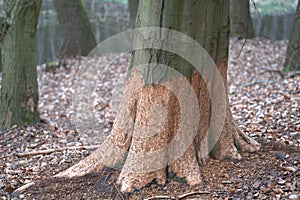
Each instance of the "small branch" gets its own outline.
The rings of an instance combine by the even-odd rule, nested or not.
[[[283,72],[280,70],[270,69],[266,69],[259,74],[261,75],[268,72],[278,73],[282,79],[287,78],[291,78],[295,76],[300,75],[300,71],[296,71],[291,73],[287,75]],[[263,83],[269,83],[273,81],[261,80],[253,80],[252,82],[242,85],[242,87],[248,87],[256,84]]]
[[[114,186],[117,191],[119,196],[120,196],[122,200],[125,200],[124,196],[122,194],[114,182],[113,184]]]
[[[189,196],[195,195],[210,194],[210,192],[208,191],[195,191],[197,192],[192,192],[183,194],[177,197],[171,196],[155,196],[148,198],[147,198],[143,200],[159,199],[173,199],[177,200],[177,199],[179,200],[185,198]]]
[[[35,185],[35,182],[30,182],[18,188],[13,192],[15,193],[23,193],[24,192],[31,187]]]
[[[280,70],[272,69],[266,69],[264,70],[259,74],[262,75],[265,73],[272,72],[270,73],[275,73],[279,74],[282,79],[285,77],[285,73]]]
[[[189,196],[194,195],[211,194],[210,193],[209,191],[195,191],[197,192],[192,192],[184,194],[179,196],[179,199],[182,199]]]
[[[246,38],[243,43],[241,48],[239,52],[234,58],[235,59],[236,59],[240,56],[242,51],[243,51],[243,49],[248,39],[249,38]]]
[[[154,197],[150,197],[143,200],[159,199],[177,199],[175,197],[169,196],[152,196]]]
[[[64,147],[56,149],[52,149],[42,150],[28,152],[20,153],[15,154],[19,157],[35,156],[38,155],[45,155],[50,154],[56,152],[61,152],[67,150],[95,150],[101,146],[99,145],[94,145],[90,146],[86,146],[70,147]]]
[[[256,84],[263,83],[268,83],[272,81],[262,80],[255,80],[251,82],[246,84],[242,85],[242,87],[248,87]]]
[[[295,71],[290,74],[285,77],[287,78],[292,78],[298,75],[300,75],[300,71]]]

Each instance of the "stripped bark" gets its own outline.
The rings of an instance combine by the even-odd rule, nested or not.
[[[209,157],[220,159],[226,158],[240,160],[241,156],[238,150],[255,151],[259,149],[260,145],[241,131],[234,122],[230,109],[228,93],[224,91],[224,97],[219,97],[220,90],[227,90],[227,76],[229,37],[229,0],[225,0],[221,2],[200,0],[192,1],[172,0],[174,1],[140,0],[136,24],[137,27],[158,27],[171,29],[179,31],[189,36],[201,44],[216,64],[216,70],[207,66],[195,66],[197,70],[188,62],[179,56],[161,49],[146,48],[134,51],[131,60],[123,98],[110,136],[95,153],[57,176],[76,176],[96,171],[107,165],[121,170],[117,183],[121,185],[121,191],[129,192],[142,187],[154,179],[160,184],[164,184],[169,176],[173,174],[184,179],[191,185],[200,184],[202,180],[200,169],[201,165],[205,164]],[[162,41],[169,37],[150,32],[149,38],[157,38]],[[165,71],[156,64],[168,65],[170,69]],[[137,67],[146,63],[156,63],[155,65],[147,65],[143,68]],[[172,74],[169,70],[179,72],[180,76]],[[193,49],[186,49],[193,54]],[[205,73],[207,68],[211,73]],[[195,55],[203,58],[204,55]],[[192,115],[196,112],[200,115]]]

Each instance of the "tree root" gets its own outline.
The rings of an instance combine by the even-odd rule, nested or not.
[[[68,178],[79,176],[83,176],[89,173],[96,172],[97,172],[103,169],[104,165],[103,164],[98,162],[98,160],[95,156],[95,153],[92,154],[78,163],[74,165],[66,170],[54,176],[55,177],[70,177]]]
[[[200,164],[204,164],[209,157],[220,159],[230,158],[236,160],[241,160],[242,157],[238,150],[253,152],[259,150],[260,146],[257,142],[242,132],[234,122],[230,108],[227,93],[224,104],[224,99],[215,99],[216,103],[220,103],[222,109],[226,109],[226,114],[220,116],[219,110],[213,110],[210,114],[208,107],[199,107],[202,115],[198,128],[193,129],[192,133],[196,133],[191,140],[187,140],[190,135],[190,133],[180,137],[181,145],[167,146],[172,142],[182,126],[180,115],[183,112],[178,100],[175,95],[164,87],[148,85],[137,90],[130,89],[134,85],[143,84],[142,78],[137,71],[133,71],[127,83],[119,112],[116,119],[111,133],[108,139],[91,155],[65,171],[54,177],[60,177],[65,176],[70,177],[87,175],[85,174],[99,171],[105,166],[112,167],[121,171],[116,183],[121,185],[120,191],[125,192],[131,192],[135,189],[140,189],[148,183],[155,179],[160,184],[165,184],[168,173],[174,172],[178,177],[183,178],[191,185],[200,184],[202,180],[200,169]],[[194,88],[198,93],[199,102],[205,102],[209,105],[209,97],[206,90],[201,90],[206,86],[199,84],[200,75],[196,84],[199,88]],[[192,125],[191,122],[193,118],[188,118],[184,122],[184,131],[187,132]],[[222,65],[223,75],[226,81],[226,65]],[[214,140],[216,144],[210,155],[208,155],[213,144],[210,140]],[[212,129],[208,128],[209,124],[209,119],[214,119]],[[187,97],[184,101],[187,105],[193,105]],[[174,79],[174,84],[182,85],[179,79]],[[213,132],[208,138],[204,135],[209,131]],[[179,155],[175,154],[183,149],[186,151]],[[218,134],[214,136],[214,132],[218,132],[222,131],[220,135]],[[214,118],[209,118],[212,116],[219,116]],[[213,87],[217,87],[216,83]]]
[[[246,134],[242,132],[233,120],[231,116],[231,114],[226,121],[225,126],[218,141],[216,145],[217,152],[213,154],[213,157],[220,160],[225,159],[237,160],[241,160],[242,158],[241,154],[239,153],[240,151],[245,152],[255,152],[259,150],[261,146],[261,145],[251,138]]]
[[[194,185],[203,183],[202,182],[202,178],[198,161],[197,162],[195,150],[193,145],[191,145],[188,149],[184,154],[184,155],[179,158],[169,165],[169,173],[171,172],[175,172],[177,177],[184,178],[189,185]]]

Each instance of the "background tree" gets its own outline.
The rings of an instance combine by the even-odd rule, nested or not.
[[[0,48],[0,73],[2,70],[2,52]]]
[[[251,15],[250,16],[249,0],[230,0],[231,30],[231,35],[233,36],[237,36],[243,38],[252,38],[255,36],[254,33],[253,25]]]
[[[131,23],[134,24],[135,22],[136,17],[138,8],[139,0],[128,0],[128,4],[130,16]]]
[[[60,56],[63,57],[70,57],[74,56],[79,55],[87,56],[93,48],[95,48],[97,44],[88,18],[87,13],[83,4],[82,0],[54,0],[55,7],[57,11],[61,27],[61,32],[63,44],[61,49]]]
[[[286,59],[284,65],[285,72],[286,71],[300,70],[300,0],[298,0],[298,3],[296,11],[294,20],[293,27],[289,40],[289,43],[287,49],[286,55]]]
[[[227,75],[229,40],[230,27],[229,18],[229,0],[215,1],[199,0],[195,1],[177,0],[168,1],[154,0],[140,0],[136,23],[136,27],[159,27],[179,31],[191,37],[203,46],[216,64],[218,71],[214,71],[212,66],[199,66],[204,72],[204,77],[188,62],[178,55],[161,49],[148,47],[159,41],[163,41],[168,38],[168,34],[162,33],[150,32],[144,43],[136,38],[137,43],[142,43],[143,49],[134,51],[131,60],[123,98],[110,135],[101,148],[85,159],[57,176],[76,176],[100,170],[106,163],[102,162],[104,157],[108,158],[111,166],[123,166],[118,179],[122,191],[131,191],[135,188],[141,188],[154,179],[160,184],[164,184],[168,176],[172,174],[186,179],[187,183],[192,185],[201,183],[200,165],[205,163],[208,158],[207,151],[215,144],[210,156],[219,159],[229,158],[234,159],[241,159],[238,149],[245,151],[254,151],[259,149],[259,144],[240,131],[232,117],[227,93],[224,88],[224,97],[215,98],[222,89],[222,86],[227,85]],[[188,118],[184,119],[180,116],[184,111],[180,101],[175,94],[161,84],[174,86],[174,90],[184,95],[190,85],[197,99],[196,103],[199,108],[200,117],[196,119],[192,116],[195,106],[191,97],[183,95],[184,101],[188,108]],[[186,144],[183,139],[183,144],[169,148],[165,148],[175,137],[180,128],[184,129],[184,133],[193,130],[191,135],[187,134],[184,138],[192,137],[192,144]],[[156,63],[170,66],[185,77],[180,77],[159,68]],[[147,169],[160,164],[164,166],[154,171],[135,171],[141,164]],[[180,145],[187,145],[187,148],[182,155],[174,160],[172,160],[174,154],[181,150]],[[161,149],[159,158],[154,157],[146,158],[138,155],[150,154]],[[155,63],[145,68],[143,73],[134,67],[149,63]],[[182,48],[191,54],[195,53],[193,48],[185,48],[182,42],[176,49]],[[224,123],[216,120],[224,108]],[[218,126],[221,126],[219,138],[215,138],[215,132]],[[193,124],[194,120],[200,120],[195,129],[189,124]],[[210,99],[209,89],[211,88],[214,99]],[[206,57],[205,54],[198,54],[196,58]],[[158,80],[159,84],[152,84],[153,79]],[[132,89],[137,85],[142,85],[138,90]],[[189,81],[188,87],[184,86],[185,80]],[[221,79],[217,81],[217,74],[221,75]],[[211,76],[206,70],[213,72]],[[205,61],[202,65],[208,65]],[[143,134],[149,135],[143,138]],[[211,80],[207,84],[206,80]],[[205,137],[208,133],[210,137]],[[158,105],[158,109],[154,109]]]
[[[0,129],[6,129],[16,124],[21,125],[34,122],[39,121],[38,102],[38,90],[36,64],[36,38],[38,17],[41,5],[41,0],[4,0],[4,6],[5,18],[1,19],[2,27],[1,25],[0,36],[1,46],[3,58],[3,64],[1,96],[0,115]]]

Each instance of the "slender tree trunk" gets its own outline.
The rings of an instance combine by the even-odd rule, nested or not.
[[[87,13],[83,4],[82,0],[54,0],[54,2],[58,15],[61,27],[61,32],[63,44],[61,50],[60,57],[70,57],[74,56],[79,55],[87,56],[93,48],[95,48],[97,44],[88,18]]]
[[[293,27],[289,40],[289,44],[288,45],[286,54],[286,58],[284,66],[285,71],[289,71],[300,70],[300,0],[298,0],[298,3],[296,12],[294,20]]]
[[[111,166],[122,166],[118,181],[122,191],[131,191],[135,188],[140,188],[155,179],[159,184],[164,184],[167,178],[173,174],[186,179],[187,183],[192,185],[201,183],[200,167],[210,157],[221,159],[227,158],[236,159],[241,159],[238,149],[248,151],[255,151],[259,149],[259,144],[240,131],[235,124],[231,114],[227,91],[227,69],[230,25],[229,20],[229,0],[216,1],[199,0],[195,1],[175,0],[170,1],[158,0],[140,0],[136,23],[137,28],[150,27],[168,28],[158,32],[152,31],[145,33],[137,34],[135,40],[136,44],[141,44],[144,48],[134,51],[131,60],[123,98],[110,137],[101,148],[81,162],[57,176],[72,176],[81,175],[101,169],[104,164]],[[198,52],[193,43],[188,49],[184,43],[179,43],[168,30],[179,31],[188,36],[193,41],[199,42],[206,51]],[[163,48],[168,39],[176,51],[188,52],[187,57],[191,56],[194,59],[188,59]],[[197,60],[202,62],[201,66],[194,66],[193,60]],[[108,157],[110,162],[102,162],[104,157]],[[113,145],[115,149],[107,150]],[[161,65],[169,66],[169,68],[162,67]],[[223,92],[224,96],[218,95]],[[161,49],[157,48],[157,44]]]
[[[38,90],[36,64],[36,38],[38,18],[41,5],[41,0],[29,0],[25,1],[21,0],[6,0],[4,3],[4,8],[6,13],[6,17],[1,30],[2,41],[1,41],[3,53],[3,69],[1,94],[0,119],[0,129],[6,129],[16,124],[21,125],[39,121],[38,104]]]
[[[254,36],[254,32],[251,15],[250,14],[249,4],[249,0],[230,0],[230,5],[231,25],[231,35],[233,36],[237,36],[243,38],[253,38]]]
[[[2,72],[2,50],[0,48],[0,72]]]
[[[130,19],[132,24],[136,23],[135,22],[138,8],[139,0],[128,0],[128,4],[130,15]]]

